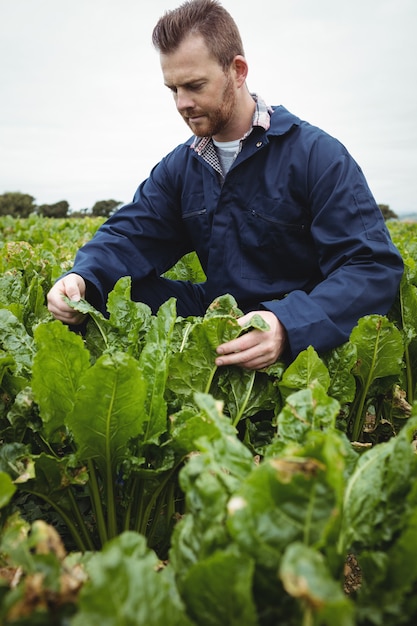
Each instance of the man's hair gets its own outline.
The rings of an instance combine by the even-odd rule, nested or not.
[[[174,52],[188,35],[193,34],[202,36],[212,56],[217,60],[224,70],[228,69],[236,55],[245,55],[240,34],[236,24],[232,17],[221,5],[217,0],[188,0],[177,8],[166,12],[158,21],[152,33],[152,41],[155,48],[162,54],[169,54]]]

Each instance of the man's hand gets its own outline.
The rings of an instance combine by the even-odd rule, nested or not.
[[[262,310],[251,312],[238,319],[238,323],[242,326],[248,323],[251,318],[254,314],[259,314],[268,324],[271,330],[265,331],[254,329],[239,337],[221,345],[217,349],[218,357],[215,362],[217,366],[232,365],[237,365],[249,369],[262,369],[276,362],[284,350],[286,342],[286,332],[284,327],[275,315],[269,311]]]
[[[64,301],[63,296],[67,296],[70,300],[77,301],[85,297],[86,286],[83,278],[77,274],[71,273],[56,282],[47,295],[48,307],[49,311],[53,314],[55,318],[67,324],[72,324],[76,325],[82,323],[85,315],[73,309]]]

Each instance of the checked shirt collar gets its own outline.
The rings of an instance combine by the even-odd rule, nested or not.
[[[211,137],[196,137],[190,147],[198,154],[223,177],[223,173],[214,144]],[[270,115],[272,110],[260,97],[255,94],[251,94],[256,104],[252,122],[252,126],[245,135],[241,138],[239,150],[240,151],[243,142],[249,135],[254,127],[261,126],[264,130],[268,130],[270,126]]]

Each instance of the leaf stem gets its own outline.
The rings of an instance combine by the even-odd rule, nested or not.
[[[73,512],[75,516],[76,521],[81,532],[84,538],[87,549],[93,551],[95,548],[93,541],[84,521],[81,515],[77,501],[72,490],[73,489],[69,489],[69,498],[71,502]]]
[[[313,614],[312,610],[310,606],[306,606],[305,610],[303,611],[303,615],[302,626],[313,626],[314,622],[313,618]]]
[[[250,380],[244,400],[240,407],[240,408],[235,417],[233,424],[236,427],[243,415],[249,401],[250,395],[251,395],[255,379],[256,369],[251,372]]]
[[[129,529],[132,518],[133,520],[133,527],[138,533],[142,524],[143,511],[144,507],[144,481],[137,477],[133,484],[133,487],[131,491],[131,496],[129,504],[128,513],[125,519],[125,530]]]
[[[214,366],[211,370],[207,382],[206,387],[204,391],[205,394],[209,394],[211,385],[215,374],[218,368],[216,367],[218,366]]]
[[[89,482],[90,491],[94,513],[97,525],[98,533],[101,545],[104,545],[108,539],[108,534],[104,516],[102,503],[100,497],[100,489],[98,483],[96,471],[95,467],[91,459],[88,460]]]
[[[365,420],[365,407],[366,399],[369,388],[371,384],[373,373],[375,369],[376,357],[378,346],[378,340],[376,340],[373,354],[371,367],[369,368],[369,372],[366,381],[359,399],[358,408],[355,418],[352,436],[352,441],[359,441],[362,435],[363,428]]]
[[[54,502],[51,498],[44,494],[33,490],[24,490],[40,498],[50,505],[62,518],[65,523],[70,531],[76,544],[80,551],[85,552],[89,546],[86,546],[78,530],[76,525],[71,518],[65,511],[61,506]]]
[[[171,479],[177,469],[177,465],[171,470],[167,474],[155,490],[154,490],[142,516],[141,522],[138,531],[146,536],[146,530],[152,511],[159,496],[166,486]]]
[[[409,350],[407,346],[404,354],[406,365],[406,369],[407,391],[407,401],[412,405],[414,400],[413,385],[413,376]]]

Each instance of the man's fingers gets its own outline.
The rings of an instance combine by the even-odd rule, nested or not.
[[[48,306],[49,311],[59,320],[68,324],[80,324],[86,316],[76,311],[65,302],[65,297],[74,301],[78,301],[85,296],[85,283],[84,279],[76,274],[71,274],[61,279],[52,287],[47,296]]]

